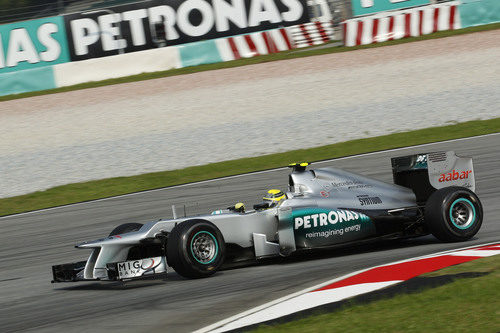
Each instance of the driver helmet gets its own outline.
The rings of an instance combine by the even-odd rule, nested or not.
[[[280,190],[276,189],[269,189],[263,198],[264,202],[268,203],[269,207],[273,207],[283,200],[286,199],[286,195]]]

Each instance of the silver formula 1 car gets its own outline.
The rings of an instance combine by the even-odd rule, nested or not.
[[[464,241],[474,236],[481,227],[483,214],[482,206],[476,194],[472,158],[457,157],[453,151],[402,156],[392,159],[394,185],[335,168],[321,168],[307,171],[307,163],[293,164],[287,194],[274,206],[255,205],[254,210],[246,212],[240,207],[213,212],[212,214],[151,222],[145,224],[129,223],[118,226],[105,238],[78,244],[77,248],[92,250],[87,261],[52,266],[53,282],[67,282],[93,280],[129,280],[166,272],[172,268],[179,274],[188,278],[208,277],[216,272],[224,262],[245,259],[259,259],[278,256],[288,256],[299,251],[357,243],[379,239],[408,238],[431,234],[443,241]]]

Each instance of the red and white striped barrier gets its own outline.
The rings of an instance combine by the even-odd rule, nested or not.
[[[290,27],[289,29],[297,48],[306,47],[326,43],[334,39],[334,32],[333,23],[330,21],[323,22],[315,22],[297,25]]]
[[[195,333],[216,332],[224,332],[272,320],[301,311],[336,302],[355,296],[381,289],[407,280],[422,274],[434,271],[450,266],[459,264],[486,257],[500,254],[500,243],[492,244],[444,252],[427,256],[409,259],[363,270],[341,277],[272,302],[263,305],[196,331]]]
[[[216,44],[223,61],[228,61],[268,54],[275,53],[296,48],[286,28],[279,29],[261,32],[218,39],[216,40]]]
[[[343,22],[343,37],[345,46],[353,46],[370,44],[385,41],[429,34],[438,31],[459,29],[461,27],[460,18],[458,11],[458,1],[440,4],[424,6],[415,8],[389,12],[385,12],[377,14],[349,20]]]

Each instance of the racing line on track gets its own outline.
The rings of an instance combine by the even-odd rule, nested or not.
[[[247,311],[196,331],[195,333],[216,332],[225,332],[273,320],[305,310],[332,303],[377,290],[403,282],[422,274],[442,269],[446,267],[500,254],[500,242],[443,252],[391,263],[358,271],[307,289]]]

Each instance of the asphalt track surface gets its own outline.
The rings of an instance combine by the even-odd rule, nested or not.
[[[410,240],[381,243],[326,252],[222,271],[209,279],[186,280],[173,273],[166,280],[136,281],[124,284],[112,283],[51,284],[51,265],[85,259],[89,251],[73,249],[73,245],[79,241],[95,239],[107,234],[116,225],[127,222],[143,222],[171,216],[171,204],[188,203],[187,214],[202,213],[226,206],[237,201],[244,201],[249,205],[258,201],[263,192],[270,187],[286,188],[288,170],[278,170],[142,193],[36,212],[0,218],[0,327],[2,332],[30,331],[47,332],[189,332],[275,299],[353,271],[398,260],[466,246],[500,240],[500,214],[498,189],[500,185],[500,134],[392,151],[382,152],[319,163],[316,167],[329,165],[350,170],[391,183],[390,157],[417,152],[444,150],[454,150],[459,154],[473,156],[477,185],[477,192],[483,203],[485,214],[482,230],[468,242],[442,244],[430,236]]]

